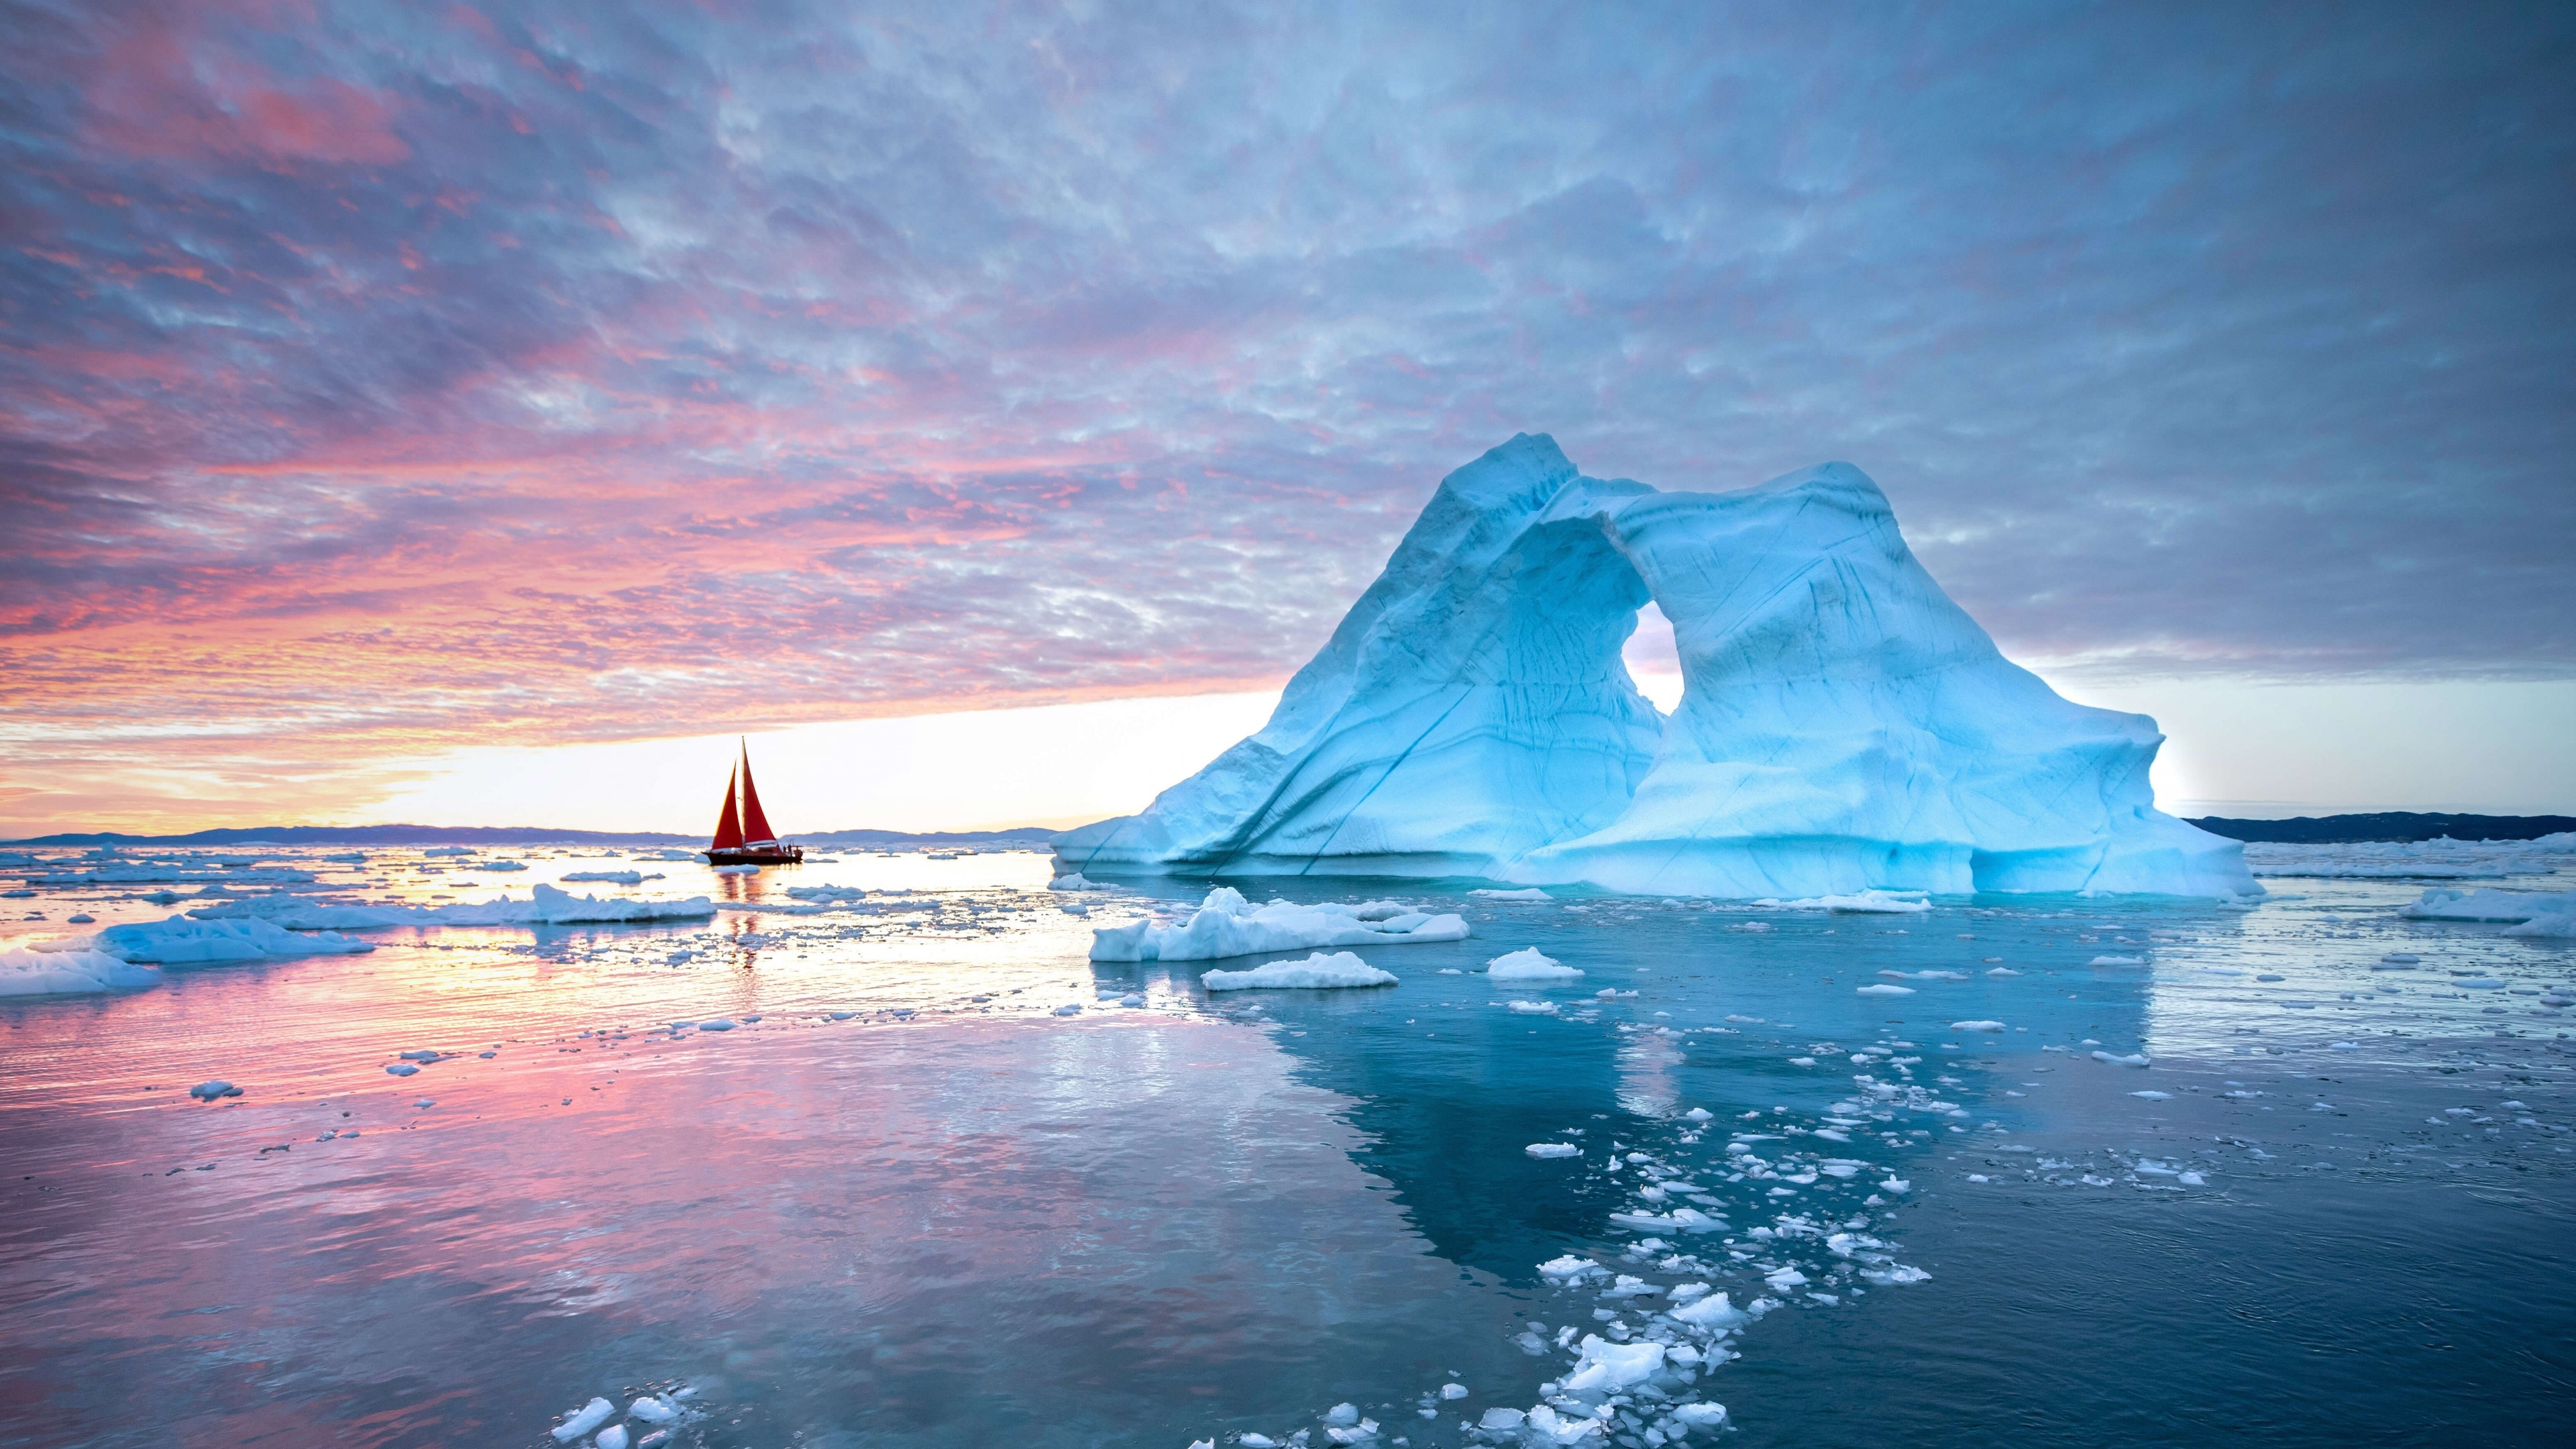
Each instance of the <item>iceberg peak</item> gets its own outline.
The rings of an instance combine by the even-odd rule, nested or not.
[[[2238,845],[2156,811],[2147,775],[2162,739],[2150,718],[2075,705],[2008,659],[1910,554],[1884,492],[1856,466],[1831,462],[1732,493],[1673,492],[1582,475],[1547,435],[1520,434],[1444,479],[1379,576],[1287,689],[1269,724],[1135,814],[1057,836],[1061,868],[1094,876],[1130,872],[1481,877],[1520,885],[1586,884],[1619,892],[1754,898],[1848,896],[1867,891],[2146,892],[2212,896],[2259,894]],[[1685,693],[1669,719],[1638,693],[1620,658],[1640,608],[1651,599],[1672,622]]]

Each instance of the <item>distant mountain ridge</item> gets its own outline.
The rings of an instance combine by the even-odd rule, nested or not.
[[[2246,842],[2318,844],[2373,842],[2414,842],[2447,837],[2459,840],[2526,840],[2576,830],[2576,816],[2503,816],[2401,812],[2378,812],[2268,820],[2207,817],[2187,822],[2211,833]]]
[[[650,832],[606,832],[530,827],[444,827],[394,824],[362,826],[295,826],[210,829],[178,835],[142,835],[119,832],[63,833],[0,843],[12,846],[99,846],[355,845],[360,846],[444,845],[506,846],[544,844],[679,847],[703,846],[705,836]],[[801,845],[834,847],[915,845],[998,846],[1040,846],[1052,835],[1050,830],[1032,827],[1011,830],[915,833],[861,829],[794,835]]]

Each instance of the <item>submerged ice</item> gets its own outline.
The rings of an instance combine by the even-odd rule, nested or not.
[[[1833,463],[1737,493],[1682,493],[1581,476],[1548,437],[1521,435],[1445,479],[1380,576],[1288,688],[1269,724],[1135,815],[1099,822],[1055,839],[1065,872],[1169,871],[1479,877],[1526,885],[1586,883],[1617,892],[1824,900],[1876,891],[2103,891],[2218,896],[2258,894],[2239,846],[2155,811],[2147,775],[2162,739],[2149,718],[2077,706],[2010,661],[1913,559],[1882,492],[1855,468]],[[1640,607],[1652,599],[1673,622],[1686,689],[1669,720],[1638,693],[1619,659]]]

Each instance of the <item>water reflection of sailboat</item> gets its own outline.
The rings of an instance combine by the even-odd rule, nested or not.
[[[745,743],[736,770],[729,780],[713,842],[704,853],[711,865],[752,865],[801,863],[803,848],[780,841],[767,821],[755,791]]]

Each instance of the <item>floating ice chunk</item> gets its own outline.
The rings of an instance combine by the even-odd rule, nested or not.
[[[59,949],[59,943],[47,942],[38,945],[0,950],[0,997],[28,995],[85,994],[158,985],[161,972],[149,965],[131,963],[107,952],[83,949]]]
[[[1516,1430],[1522,1427],[1527,1416],[1522,1410],[1494,1406],[1484,1411],[1480,1418],[1479,1427],[1489,1431],[1506,1432]]]
[[[1506,1004],[1509,1010],[1521,1014],[1558,1014],[1557,1003],[1546,1001],[1514,1000]]]
[[[1534,946],[1491,959],[1486,970],[1490,980],[1524,982],[1565,981],[1577,979],[1584,974],[1580,969],[1567,967],[1541,953]]]
[[[1332,1407],[1322,1417],[1325,1424],[1345,1427],[1356,1425],[1361,1417],[1355,1403],[1345,1402]]]
[[[1467,1397],[1470,1391],[1463,1383],[1453,1382],[1444,1383],[1439,1390],[1442,1400],[1454,1400]]]
[[[570,1443],[583,1437],[607,1422],[615,1413],[615,1407],[611,1401],[603,1397],[594,1397],[578,1410],[570,1411],[566,1420],[552,1430],[552,1436],[560,1443]]]
[[[1245,1449],[1278,1449],[1279,1441],[1257,1432],[1247,1432],[1240,1435],[1236,1442]]]
[[[1500,901],[1531,902],[1551,902],[1555,899],[1545,891],[1537,888],[1512,889],[1479,888],[1468,891],[1469,897]]]
[[[1607,1299],[1626,1299],[1660,1295],[1663,1291],[1660,1285],[1649,1283],[1635,1275],[1617,1275],[1612,1286],[1602,1291],[1600,1297]]]
[[[1689,1428],[1713,1428],[1722,1426],[1728,1421],[1728,1412],[1722,1404],[1700,1401],[1677,1405],[1672,1411],[1673,1417]]]
[[[1810,1281],[1804,1273],[1792,1266],[1784,1266],[1765,1275],[1765,1282],[1776,1292],[1786,1292],[1806,1284]]]
[[[2088,964],[2092,966],[2138,966],[2147,964],[2144,957],[2112,955],[2106,954],[2095,957]]]
[[[1705,1284],[1697,1285],[1700,1290],[1691,1301],[1667,1310],[1667,1316],[1695,1328],[1714,1331],[1735,1328],[1750,1322],[1749,1315],[1731,1305],[1727,1292],[1707,1293]],[[1673,1291],[1677,1297],[1682,1290],[1677,1289]]]
[[[1080,1014],[1083,1009],[1079,1003],[1064,1005],[1054,1009],[1052,1014],[1059,1017],[1070,1017]]]
[[[1928,1272],[1909,1265],[1896,1264],[1882,1270],[1864,1269],[1860,1276],[1871,1283],[1884,1286],[1917,1283],[1929,1280],[1931,1276]]]
[[[242,1095],[242,1089],[234,1084],[218,1079],[201,1083],[191,1088],[188,1095],[199,1100],[210,1102],[222,1098]]]
[[[598,1449],[628,1449],[629,1441],[629,1432],[625,1426],[621,1424],[611,1426],[599,1432],[594,1442]]]
[[[1090,881],[1077,871],[1056,875],[1050,880],[1048,889],[1052,891],[1073,892],[1097,890],[1105,888]]]
[[[64,944],[101,951],[132,963],[171,965],[206,965],[319,955],[364,953],[375,949],[371,943],[353,940],[328,931],[311,935],[285,930],[263,919],[202,921],[180,916],[157,922],[138,922],[109,927],[88,938],[73,938]]]
[[[1461,916],[1414,913],[1363,917],[1362,907],[1338,904],[1302,905],[1279,900],[1255,909],[1230,886],[1213,890],[1186,924],[1166,927],[1149,920],[1095,929],[1090,958],[1096,961],[1201,960],[1288,950],[1462,940],[1471,934]]]
[[[404,1077],[416,1074],[420,1069],[416,1064],[405,1062],[398,1062],[386,1065],[384,1069],[387,1074]]]
[[[1683,1114],[1684,1118],[1693,1122],[1704,1123],[1712,1120],[1712,1114],[1703,1108],[1694,1107]]]
[[[1398,985],[1399,977],[1366,964],[1355,954],[1345,951],[1328,955],[1319,951],[1300,961],[1274,961],[1246,971],[1211,970],[1202,974],[1202,985],[1209,991],[1256,989],[1318,989]]]
[[[2546,894],[2486,889],[2467,891],[2432,889],[2424,891],[2417,901],[2400,911],[2405,916],[2421,919],[2504,922],[2527,922],[2540,917],[2576,915],[2576,892]]]
[[[2144,1054],[2114,1054],[2104,1050],[2095,1050],[2090,1054],[2094,1059],[2110,1064],[2134,1067],[2145,1067],[2149,1065],[2149,1060]]]
[[[1527,1146],[1524,1151],[1531,1157],[1545,1159],[1568,1158],[1579,1155],[1580,1149],[1577,1145],[1562,1143],[1535,1143]]]
[[[661,873],[647,874],[633,870],[615,871],[599,870],[566,873],[558,879],[564,882],[607,883],[629,885],[637,885],[648,879],[664,878]]]
[[[1856,994],[1879,996],[1898,996],[1915,994],[1915,988],[1899,986],[1883,983],[1878,983],[1856,988]]]
[[[1615,1343],[1587,1334],[1581,1342],[1579,1359],[1573,1372],[1560,1381],[1560,1392],[1568,1394],[1616,1393],[1652,1378],[1664,1366],[1664,1345],[1650,1341]]]
[[[2006,1030],[2005,1024],[1995,1020],[1978,1019],[1952,1022],[1951,1030],[1964,1032],[1999,1033]]]
[[[702,1032],[728,1032],[736,1028],[738,1024],[733,1020],[722,1018],[702,1020],[696,1023],[696,1028]]]
[[[2140,1090],[2129,1093],[2133,1097],[2150,1100],[2170,1100],[2171,1094],[2163,1091],[2148,1089],[2150,1090]]]
[[[2178,1174],[2177,1181],[2184,1186],[2200,1187],[2206,1185],[2206,1178],[2199,1171],[2185,1170]]]
[[[1538,1265],[1538,1270],[1543,1276],[1553,1279],[1571,1281],[1593,1274],[1607,1273],[1600,1265],[1590,1260],[1567,1255]]]

